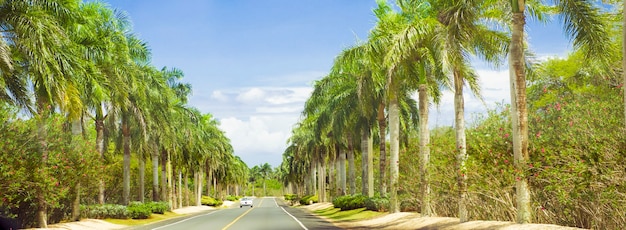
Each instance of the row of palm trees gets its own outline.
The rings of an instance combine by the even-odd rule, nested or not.
[[[42,163],[46,165],[47,149],[45,120],[55,113],[65,115],[77,135],[88,120],[95,122],[97,151],[103,159],[110,145],[114,145],[117,152],[123,152],[123,185],[122,204],[130,203],[130,169],[131,153],[135,153],[139,163],[139,201],[144,201],[145,159],[150,158],[153,172],[152,200],[169,201],[174,207],[182,205],[182,189],[187,186],[187,177],[193,175],[197,200],[199,206],[203,175],[215,184],[243,184],[247,178],[248,168],[239,158],[234,156],[230,141],[218,127],[217,121],[209,114],[204,114],[187,104],[192,86],[180,82],[183,72],[174,68],[157,69],[149,63],[151,55],[148,45],[133,33],[127,15],[99,1],[83,2],[79,0],[66,1],[54,0],[1,0],[0,5],[0,87],[0,100],[19,106],[33,119],[40,121],[39,136]],[[47,227],[47,206],[43,192],[39,192],[37,202],[39,227]],[[106,201],[105,182],[102,178],[99,182],[98,202],[102,204]],[[174,184],[176,174],[179,184]],[[184,177],[185,186],[181,185]]]
[[[399,212],[398,189],[399,144],[406,143],[408,130],[418,127],[420,144],[421,210],[423,215],[432,215],[428,175],[430,134],[428,124],[429,105],[440,101],[444,88],[454,91],[456,143],[457,184],[459,191],[458,216],[462,222],[470,220],[465,202],[467,190],[465,116],[463,91],[466,86],[480,99],[478,77],[471,65],[472,58],[477,58],[497,66],[503,64],[507,55],[510,73],[512,126],[515,168],[522,173],[528,166],[528,113],[526,109],[526,68],[530,62],[525,56],[524,26],[527,15],[544,22],[554,12],[563,20],[565,31],[572,35],[574,47],[583,50],[589,56],[601,60],[610,43],[606,31],[608,27],[603,8],[588,1],[555,1],[556,6],[549,6],[539,1],[438,0],[398,0],[393,4],[380,0],[374,13],[378,19],[367,40],[343,51],[337,56],[329,74],[315,83],[313,93],[306,102],[303,117],[293,130],[288,146],[284,153],[283,167],[287,168],[286,180],[303,188],[307,194],[317,194],[322,201],[326,199],[324,178],[327,172],[337,172],[337,195],[355,194],[354,154],[359,148],[362,155],[362,194],[373,195],[373,139],[377,138],[380,151],[380,173],[378,193],[390,196],[390,212]],[[531,222],[530,191],[527,178],[516,181],[517,223]],[[390,158],[387,163],[387,143],[389,144]],[[416,90],[419,103],[412,98]],[[346,157],[348,161],[348,173],[346,182]],[[390,136],[387,142],[387,128]]]

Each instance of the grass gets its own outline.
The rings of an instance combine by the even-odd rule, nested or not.
[[[152,223],[171,218],[181,216],[184,214],[179,214],[172,212],[166,212],[163,214],[154,214],[154,213],[147,219],[106,219],[104,220],[110,223],[122,225],[133,226],[142,225]]]
[[[321,216],[337,221],[355,221],[373,218],[384,214],[384,213],[367,210],[364,208],[355,209],[353,210],[341,211],[340,208],[329,207],[329,208],[312,211],[317,215]]]

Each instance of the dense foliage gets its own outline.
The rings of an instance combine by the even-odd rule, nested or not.
[[[0,162],[0,216],[19,219],[23,228],[38,226],[45,229],[48,223],[81,219],[80,205],[115,203],[127,208],[130,214],[124,214],[119,206],[103,206],[104,213],[135,218],[144,218],[151,212],[163,212],[167,209],[199,204],[198,191],[222,195],[230,187],[246,184],[248,168],[242,160],[234,155],[232,146],[214,117],[187,104],[192,90],[191,85],[182,82],[183,72],[175,68],[157,68],[150,63],[151,55],[149,45],[132,32],[131,23],[123,10],[115,10],[101,1],[59,0],[40,1],[0,1],[0,25],[2,32],[0,39]],[[167,207],[144,202],[148,196],[154,202],[168,202]],[[213,184],[213,188],[203,189],[207,181]]]
[[[513,163],[508,105],[502,105],[492,109],[485,115],[476,115],[472,126],[468,130],[469,211],[472,219],[509,220],[515,216],[515,209],[513,181],[525,177],[529,179],[533,188],[533,198],[534,222],[548,223],[586,228],[617,229],[626,227],[625,213],[623,209],[626,205],[626,174],[623,163],[626,158],[624,135],[621,100],[622,88],[615,78],[598,76],[581,66],[579,56],[573,54],[570,58],[549,60],[540,66],[540,76],[532,81],[528,96],[533,98],[531,108],[530,142],[531,160],[524,171],[515,171]],[[432,131],[431,185],[436,214],[444,216],[456,216],[457,189],[455,180],[454,129],[442,127]],[[412,140],[402,158],[407,164],[401,166],[402,180],[406,182],[403,191],[407,200],[418,196],[419,181],[417,169],[410,167],[420,160],[414,157],[418,151],[416,146],[417,140]]]
[[[357,189],[371,198],[376,193],[389,198],[389,212],[417,211],[426,216],[433,215],[458,217],[461,222],[479,219],[558,224],[585,228],[622,229],[626,227],[625,202],[626,172],[622,163],[625,159],[624,98],[624,55],[619,56],[623,35],[621,6],[614,1],[600,3],[589,1],[553,1],[553,7],[545,4],[551,1],[515,1],[511,4],[502,4],[497,1],[398,1],[379,1],[374,13],[377,20],[366,40],[342,51],[335,59],[328,75],[315,82],[313,92],[306,102],[302,118],[295,126],[283,155],[284,181],[296,194],[317,194],[322,201],[334,198],[335,205],[343,209],[362,205]],[[478,114],[466,124],[464,90],[468,89],[481,99],[478,72],[471,67],[476,58],[498,66],[508,59],[509,76],[504,70],[499,77],[511,79],[510,85],[501,87],[510,89],[511,104],[489,105],[487,114]],[[573,49],[566,59],[535,60],[524,34],[526,17],[543,21],[554,14],[562,21],[566,34],[572,37]],[[442,101],[443,89],[454,95],[454,114],[443,114],[454,119],[450,127],[429,127],[429,107]],[[376,188],[372,184],[372,171],[377,171]],[[374,161],[380,166],[373,170]]]
[[[40,150],[41,142],[37,135],[39,131],[35,120],[23,120],[12,114],[7,114],[7,107],[3,107],[0,111],[1,119],[4,121],[0,127],[0,175],[0,196],[3,214],[12,217],[17,217],[22,220],[35,219],[36,203],[32,202],[37,200],[38,192],[44,193],[45,202],[50,205],[52,220],[60,221],[65,218],[71,208],[71,201],[76,196],[72,192],[77,183],[88,184],[89,180],[93,180],[105,170],[92,142],[86,141],[81,137],[76,138],[66,131],[67,125],[60,116],[55,116],[46,120],[46,126],[47,157],[43,158]]]

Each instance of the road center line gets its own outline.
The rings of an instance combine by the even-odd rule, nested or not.
[[[282,207],[280,207],[283,211],[296,221],[304,230],[308,230],[309,229],[305,227],[302,222],[301,222],[296,218],[288,212]]]
[[[240,219],[248,213],[254,209],[254,207],[251,208],[236,218],[231,222],[223,228],[222,229],[222,230],[226,230],[227,229],[230,227]],[[263,199],[262,199],[258,206],[257,207],[261,205],[263,201]]]

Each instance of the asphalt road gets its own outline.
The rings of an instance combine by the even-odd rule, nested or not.
[[[339,229],[330,223],[324,220],[314,216],[298,208],[292,208],[282,202],[282,200],[274,198],[258,198],[253,201],[254,207],[245,206],[241,209],[238,204],[228,209],[222,209],[209,211],[179,218],[172,219],[148,225],[137,227],[129,228],[135,230],[203,230],[211,229],[224,230],[295,230],[302,229],[306,230],[321,229]]]

